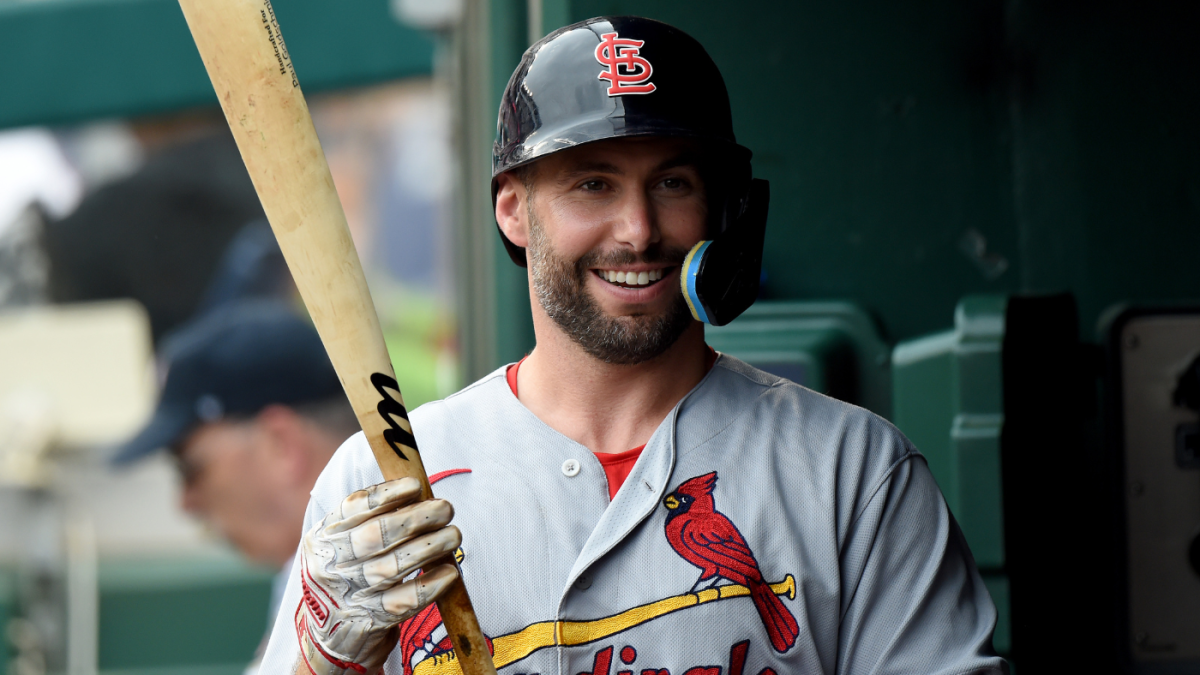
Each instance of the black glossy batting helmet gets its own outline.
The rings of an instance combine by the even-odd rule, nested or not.
[[[682,268],[681,286],[696,319],[719,325],[726,324],[752,304],[758,291],[768,194],[766,181],[751,179],[750,151],[735,140],[727,90],[719,70],[700,44],[682,31],[661,22],[638,17],[599,17],[558,29],[528,48],[507,85],[502,98],[493,153],[492,195],[495,200],[500,174],[528,164],[547,155],[590,142],[623,137],[660,136],[696,139],[707,152],[712,185],[708,186],[711,241],[703,241],[692,250]],[[525,252],[500,233],[509,255],[518,265],[527,266]]]

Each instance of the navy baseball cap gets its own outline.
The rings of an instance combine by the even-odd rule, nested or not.
[[[167,373],[158,404],[150,421],[138,435],[118,448],[112,458],[114,464],[123,465],[179,442],[201,423],[252,417],[270,404],[294,405],[332,400],[345,393],[315,329],[286,305],[277,301],[256,300],[225,304],[188,323],[164,339],[160,359]]]

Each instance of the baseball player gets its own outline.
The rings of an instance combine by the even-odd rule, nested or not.
[[[558,30],[529,48],[504,91],[494,151],[493,194],[497,224],[511,258],[528,269],[537,346],[522,362],[502,367],[459,393],[411,412],[411,423],[438,499],[414,504],[419,486],[407,479],[385,483],[361,434],[342,445],[313,490],[298,558],[264,662],[264,673],[430,674],[459,672],[433,600],[460,573],[471,595],[497,667],[503,674],[678,675],[761,675],[769,673],[994,673],[1006,670],[990,644],[996,613],[960,533],[922,457],[896,429],[877,416],[755,369],[705,346],[703,323],[727,323],[754,300],[760,271],[768,189],[751,175],[750,151],[736,143],[722,76],[698,42],[666,24],[634,17],[601,17]],[[451,551],[459,562],[416,573],[421,566]]]

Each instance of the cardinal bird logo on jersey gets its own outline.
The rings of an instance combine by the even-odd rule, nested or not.
[[[685,559],[704,570],[700,580],[688,592],[651,601],[596,618],[565,621],[558,619],[536,620],[508,633],[485,637],[497,669],[517,663],[544,649],[594,644],[591,675],[631,675],[637,671],[645,675],[722,675],[751,675],[745,668],[754,641],[743,639],[731,645],[727,671],[710,663],[685,666],[661,667],[651,649],[639,652],[639,636],[628,632],[640,626],[704,604],[737,602],[749,595],[760,615],[774,649],[782,654],[795,645],[799,631],[796,620],[776,596],[796,599],[796,580],[791,573],[772,585],[765,582],[755,559],[738,530],[726,516],[715,511],[712,493],[717,478],[715,472],[687,481],[664,500],[669,511],[666,534],[673,548]],[[433,603],[399,626],[398,647],[403,665],[403,675],[462,675],[437,606]],[[451,475],[470,474],[471,469],[459,468],[431,474],[431,485]],[[694,587],[707,580],[713,586],[697,592]],[[757,675],[775,675],[775,670],[765,666]],[[461,565],[465,560],[462,547],[454,555]]]
[[[755,556],[732,521],[716,509],[713,495],[718,473],[713,472],[686,480],[663,500],[668,512],[665,528],[667,539],[673,549],[685,560],[703,570],[693,589],[702,582],[716,583],[719,577],[747,587],[775,650],[783,654],[794,645],[799,634],[798,622],[764,579]]]

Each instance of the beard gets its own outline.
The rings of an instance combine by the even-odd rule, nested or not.
[[[662,354],[676,342],[694,320],[681,292],[677,291],[669,307],[659,315],[637,314],[625,316],[609,316],[586,290],[586,281],[592,267],[609,268],[640,263],[681,265],[689,249],[654,247],[639,255],[627,250],[608,252],[592,251],[573,262],[557,256],[531,207],[529,211],[530,231],[527,253],[536,297],[548,316],[577,344],[593,357],[610,364],[633,365],[648,361]],[[669,278],[658,283],[670,283]]]

